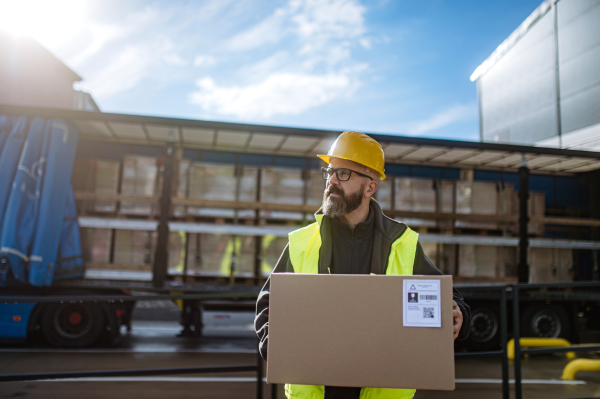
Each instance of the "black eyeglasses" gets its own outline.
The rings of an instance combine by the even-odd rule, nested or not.
[[[357,174],[357,175],[369,178],[370,180],[374,179],[369,176],[350,169],[344,168],[340,168],[336,169],[332,168],[328,168],[322,167],[322,175],[323,179],[327,181],[330,180],[334,173],[339,181],[348,181],[353,173]]]

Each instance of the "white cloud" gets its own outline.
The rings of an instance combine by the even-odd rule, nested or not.
[[[119,93],[126,92],[136,87],[145,79],[161,70],[163,65],[177,66],[179,67],[187,65],[186,61],[173,52],[173,43],[164,37],[160,37],[144,45],[128,46],[118,51],[116,56],[93,73],[81,85],[82,89],[89,91],[100,101]]]
[[[360,37],[365,31],[363,15],[366,9],[354,0],[290,0],[286,6],[276,9],[273,13],[257,24],[233,37],[229,43],[229,48],[238,51],[251,50],[269,44],[278,43],[288,36],[293,35],[302,43],[311,44],[311,48],[320,48],[334,39],[344,39]]]
[[[86,1],[85,14],[78,23],[69,24],[69,35],[65,40],[53,44],[47,47],[68,65],[76,70],[85,80],[78,86],[83,90],[89,91],[101,105],[116,95],[140,87],[144,81],[152,80],[151,88],[156,92],[159,85],[164,86],[188,78],[192,87],[193,81],[182,68],[190,67],[193,58],[190,54],[202,54],[202,46],[199,42],[211,41],[216,22],[224,18],[223,14],[231,11],[231,0],[207,0],[201,3],[196,3],[173,5],[145,1],[141,1],[135,6],[114,0]],[[207,26],[200,35],[197,26]]]
[[[296,25],[296,31],[299,36],[309,40],[334,38],[343,39],[360,36],[365,32],[363,16],[365,8],[353,0],[331,0],[327,1],[319,0],[307,0],[303,1],[295,0],[290,2],[291,8],[297,8],[299,12],[291,18]]]
[[[458,104],[460,105],[455,105],[433,115],[425,120],[417,121],[408,124],[408,128],[405,129],[407,134],[412,135],[418,135],[439,129],[440,128],[445,127],[454,123],[470,119],[477,116],[477,104]]]
[[[370,49],[372,45],[372,43],[370,39],[366,38],[363,38],[359,40],[360,45],[366,49]]]
[[[194,63],[193,63],[195,67],[208,67],[213,66],[217,64],[217,58],[210,55],[197,55],[194,60]]]
[[[284,37],[284,22],[288,13],[287,9],[279,8],[274,11],[273,14],[251,28],[236,35],[230,40],[228,46],[231,50],[238,51],[251,50],[269,43],[276,43]]]
[[[147,51],[143,48],[139,47],[129,47],[124,50],[104,68],[101,69],[81,84],[82,88],[92,93],[97,99],[101,100],[119,93],[127,91],[133,88],[143,79],[148,76],[149,71],[148,68],[152,62]]]
[[[243,86],[220,87],[210,78],[204,78],[197,81],[198,91],[191,94],[190,101],[200,106],[206,111],[224,115],[233,116],[244,119],[269,118],[276,115],[297,115],[309,109],[329,102],[335,99],[346,97],[354,93],[359,83],[346,73],[332,73],[321,75],[317,75],[286,73],[275,73],[260,83]]]
[[[356,63],[352,58],[351,51],[353,44],[358,44],[365,32],[363,15],[366,9],[355,0],[291,0],[285,5],[276,9],[261,21],[230,39],[226,47],[229,51],[240,52],[249,50],[274,51],[263,59],[238,70],[236,83],[228,85],[218,84],[214,77],[205,77],[196,82],[198,90],[190,94],[190,101],[211,114],[232,116],[248,120],[260,118],[268,118],[278,115],[296,115],[312,108],[343,98],[352,93],[360,86],[359,74],[369,65]],[[285,40],[284,49],[279,44]]]
[[[188,101],[200,107],[205,115],[210,112],[217,117],[225,115],[248,119],[267,118],[277,115],[293,115],[345,97],[361,86],[361,72],[369,66],[353,59],[352,50],[367,43],[364,16],[366,9],[358,0],[287,0],[274,7],[268,2],[269,11],[256,23],[256,6],[251,2],[235,2],[231,0],[209,0],[173,5],[142,0],[135,7],[115,0],[90,1],[86,19],[59,49],[58,54],[84,78],[79,88],[89,91],[101,105],[123,93],[137,89],[151,82],[143,92],[153,94],[168,85],[189,83]],[[199,80],[201,68],[220,66],[211,70],[212,75]],[[248,27],[240,32],[240,26]]]
[[[180,56],[176,54],[172,53],[167,53],[162,57],[165,62],[170,65],[181,66],[187,66],[188,63]]]

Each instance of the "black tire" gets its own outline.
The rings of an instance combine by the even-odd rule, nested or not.
[[[61,304],[52,304],[45,308],[41,320],[42,332],[47,340],[56,347],[77,348],[87,347],[95,343],[104,330],[105,323],[105,319],[103,311],[97,304],[87,303],[83,304],[77,303],[65,303]]]
[[[571,323],[567,313],[563,307],[554,305],[530,305],[523,313],[521,320],[521,337],[551,338],[569,338],[571,331]]]
[[[482,305],[475,307],[471,312],[470,327],[470,333],[468,338],[465,342],[465,346],[472,350],[481,351],[493,349],[498,347],[500,342],[500,324],[499,309],[493,305]]]

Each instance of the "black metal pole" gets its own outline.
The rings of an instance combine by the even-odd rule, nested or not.
[[[277,399],[277,384],[271,384],[271,398],[269,399]]]
[[[256,397],[258,399],[262,399],[263,397],[263,360],[261,356],[259,348],[260,342],[257,342],[257,366]]]
[[[519,308],[519,288],[515,285],[513,288],[513,304],[513,325],[514,347],[514,366],[515,388],[515,399],[522,399],[521,374],[521,364],[520,341],[520,331]]]
[[[509,399],[510,395],[509,386],[509,365],[507,351],[507,299],[506,288],[503,287],[501,291],[501,306],[500,311],[501,315],[501,331],[502,359],[502,399]]]
[[[173,176],[175,147],[174,143],[168,143],[165,150],[162,191],[160,198],[160,212],[158,228],[158,234],[153,269],[153,283],[155,287],[159,288],[163,286],[166,278],[168,263],[169,228],[168,223],[170,214],[172,190],[172,182]]]
[[[587,183],[590,196],[590,216],[595,219],[600,218],[600,171],[595,171],[590,175]],[[592,280],[600,280],[600,251],[596,250],[592,250]],[[600,229],[597,227],[591,227],[591,239],[594,241],[600,241]]]
[[[519,167],[519,254],[518,277],[518,283],[527,283],[528,281],[529,273],[527,261],[528,244],[528,225],[529,219],[528,210],[529,188],[529,169],[525,166]]]
[[[255,243],[254,266],[254,285],[258,285],[261,276],[262,264],[262,256],[263,236],[255,236]],[[260,203],[261,197],[261,178],[262,170],[259,168],[257,171],[255,201]],[[254,221],[254,225],[257,226],[259,225],[260,211],[255,209]]]
[[[187,374],[204,373],[220,373],[243,372],[250,372],[256,370],[256,365],[235,365],[233,366],[219,366],[157,369],[112,370],[89,371],[77,372],[44,373],[26,374],[12,374],[0,375],[0,382],[30,381],[39,380],[70,379],[79,378],[94,378],[123,377],[148,376]]]

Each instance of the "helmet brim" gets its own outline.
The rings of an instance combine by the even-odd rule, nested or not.
[[[319,158],[328,164],[330,164],[330,162],[331,158],[335,158],[342,159],[357,163],[359,162],[354,161],[351,159],[344,157],[337,156],[321,155],[317,155],[318,159]],[[361,165],[374,171],[380,175],[380,180],[384,180],[386,178],[385,174],[379,172],[365,165],[361,164]]]

